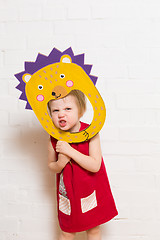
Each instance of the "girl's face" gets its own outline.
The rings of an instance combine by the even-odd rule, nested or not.
[[[78,132],[80,127],[79,116],[79,110],[76,101],[75,97],[71,95],[69,95],[64,98],[56,100],[54,100],[49,103],[51,116],[53,122],[56,127],[64,131],[74,132]]]

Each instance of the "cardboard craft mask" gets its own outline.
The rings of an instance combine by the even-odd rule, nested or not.
[[[25,71],[15,74],[15,77],[19,80],[19,84],[16,88],[23,92],[21,93],[20,99],[27,101],[26,109],[32,109],[45,130],[52,136],[58,140],[67,141],[65,142],[73,143],[86,141],[96,135],[101,129],[105,121],[106,111],[105,107],[104,102],[98,91],[95,86],[97,79],[98,78],[89,74],[93,65],[88,65],[84,64],[84,54],[78,55],[74,55],[71,47],[63,52],[61,52],[55,48],[51,52],[48,57],[43,55],[39,53],[35,62],[25,62]],[[63,131],[55,127],[49,114],[47,110],[47,105],[50,100],[54,100],[62,98],[66,96],[73,89],[79,90],[83,92],[89,100],[93,108],[94,115],[91,123],[88,128],[82,131],[74,133]]]

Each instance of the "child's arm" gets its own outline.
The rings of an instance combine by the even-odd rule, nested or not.
[[[60,153],[64,154],[71,158],[76,162],[83,168],[87,170],[92,172],[96,172],[100,169],[102,158],[101,148],[100,143],[100,138],[98,133],[97,135],[90,140],[89,147],[89,156],[83,154],[73,148],[66,142],[62,141],[58,141],[56,147],[56,151]]]
[[[70,160],[70,157],[67,156],[61,153],[58,154],[58,160],[57,160],[55,151],[52,145],[50,140],[49,139],[48,150],[48,166],[52,171],[56,173],[60,173],[62,170]]]

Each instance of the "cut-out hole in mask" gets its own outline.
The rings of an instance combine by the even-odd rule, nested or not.
[[[75,98],[75,102],[78,108],[79,114],[83,116],[81,116],[79,118],[79,120],[86,123],[90,125],[93,119],[93,108],[90,102],[86,96],[79,90],[73,90],[72,92],[65,97],[64,96],[64,100],[67,96],[73,96]],[[51,100],[47,105],[48,113],[51,119],[52,119],[51,112],[52,110],[56,114],[60,111],[58,110],[60,109],[56,108],[51,109],[51,107],[52,101],[57,101],[59,100]],[[63,114],[65,115],[65,111],[63,109]],[[68,108],[68,105],[64,105],[65,107],[67,106]],[[66,109],[66,111],[69,111],[69,109]],[[65,126],[65,121],[64,124]],[[63,119],[63,115],[62,118]],[[65,116],[64,117],[65,120]],[[63,120],[62,121],[63,124]]]

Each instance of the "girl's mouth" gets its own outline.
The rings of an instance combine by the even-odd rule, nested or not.
[[[60,127],[65,127],[66,125],[66,121],[64,120],[60,120],[59,123]]]

